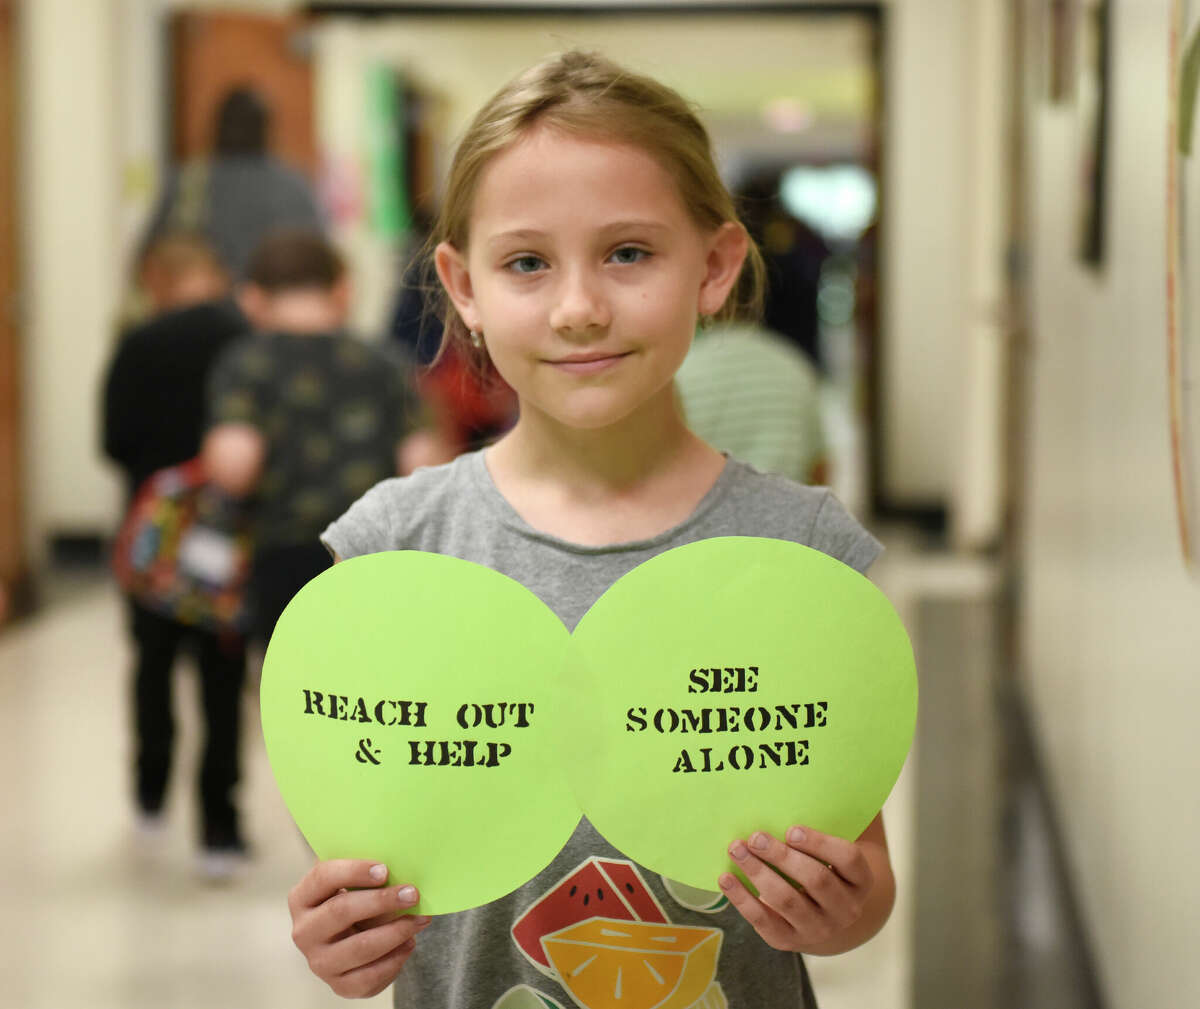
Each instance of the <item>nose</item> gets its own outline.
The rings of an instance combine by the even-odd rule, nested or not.
[[[607,327],[611,320],[610,306],[604,294],[601,280],[583,268],[563,273],[549,320],[552,327],[560,336],[577,338],[589,336]]]

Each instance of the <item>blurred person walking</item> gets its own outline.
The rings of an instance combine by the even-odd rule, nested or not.
[[[271,115],[266,103],[252,88],[242,86],[232,89],[217,108],[211,156],[187,162],[169,175],[147,229],[147,244],[165,232],[184,230],[201,232],[209,239],[235,281],[243,278],[252,251],[272,232],[290,227],[322,231],[323,218],[305,176],[269,154]]]
[[[716,324],[700,330],[675,379],[688,425],[706,442],[764,472],[781,474],[801,483],[816,484],[827,482],[827,454],[820,409],[820,382],[818,372],[807,356],[781,335],[758,323]]]
[[[137,491],[154,473],[198,456],[204,431],[206,386],[212,366],[223,349],[248,326],[229,296],[229,279],[214,250],[198,235],[168,235],[151,245],[140,266],[150,281],[153,317],[123,333],[107,372],[103,394],[103,449],[124,472],[131,504]],[[150,608],[128,595],[129,626],[135,650],[133,681],[137,831],[145,847],[156,846],[165,835],[164,805],[171,768],[175,728],[172,707],[172,677],[176,659],[184,648],[193,652],[198,664],[205,730],[199,781],[202,873],[213,878],[228,877],[246,851],[233,794],[239,775],[240,707],[245,671],[245,644],[240,634],[202,629]]]
[[[238,301],[258,332],[231,346],[216,365],[210,385],[211,428],[205,440],[203,457],[215,482],[229,493],[249,500],[254,516],[255,550],[250,580],[255,640],[265,646],[286,603],[310,580],[332,563],[318,536],[328,524],[377,482],[404,470],[403,458],[415,411],[408,364],[393,347],[386,351],[346,334],[351,291],[342,257],[320,234],[292,230],[269,237],[252,256]]]
[[[782,182],[780,172],[772,170],[754,176],[738,189],[737,200],[747,229],[762,249],[767,275],[762,321],[768,329],[801,351],[821,374],[828,371],[821,344],[818,299],[822,269],[832,250],[820,234],[785,208],[780,194]]]

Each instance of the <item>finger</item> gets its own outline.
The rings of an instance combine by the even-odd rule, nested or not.
[[[410,910],[418,902],[419,894],[413,886],[406,885],[378,890],[364,890],[344,891],[336,894],[317,907],[309,909],[297,918],[293,931],[293,938],[301,949],[313,943],[326,943],[342,937],[345,933],[357,931],[354,926],[373,921],[394,918],[395,913]]]
[[[718,880],[718,885],[733,906],[769,946],[776,949],[785,950],[793,948],[796,930],[773,910],[751,894],[739,878],[731,873],[723,873]]]
[[[429,925],[431,918],[407,915],[389,922],[358,932],[353,932],[322,950],[314,959],[319,973],[328,976],[342,975],[374,963],[412,940]]]
[[[384,885],[388,877],[387,867],[378,863],[364,860],[332,860],[317,863],[289,893],[289,907],[294,915],[301,909],[318,907],[342,889],[372,888]]]
[[[869,889],[873,881],[871,870],[861,851],[854,842],[816,831],[806,827],[794,826],[787,831],[787,843],[789,847],[802,852],[832,867],[835,872],[853,886]]]
[[[415,948],[415,939],[411,939],[373,962],[342,974],[330,982],[330,986],[336,994],[346,998],[369,998],[378,994],[394,981]]]
[[[807,933],[819,922],[824,907],[814,896],[797,887],[793,881],[796,872],[804,868],[804,861],[817,865],[811,858],[791,850],[777,840],[762,832],[757,832],[751,839],[752,849],[739,839],[731,845],[729,851],[735,861],[758,891],[758,899],[773,910],[792,926]],[[778,860],[778,871],[763,859],[770,855]]]

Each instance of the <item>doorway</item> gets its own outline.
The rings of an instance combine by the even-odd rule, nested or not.
[[[0,626],[16,611],[25,607],[29,593],[27,560],[24,542],[24,477],[22,465],[21,382],[22,363],[19,320],[15,167],[17,160],[15,119],[16,109],[16,0],[0,0]]]
[[[310,3],[305,10],[313,20],[319,73],[340,75],[329,95],[362,95],[361,76],[373,64],[395,73],[404,95],[420,97],[425,145],[413,152],[434,170],[418,173],[425,180],[443,178],[454,142],[471,115],[502,82],[550,52],[576,47],[592,48],[676,88],[699,107],[727,185],[763,212],[758,237],[773,262],[777,285],[768,299],[767,321],[811,359],[822,374],[822,409],[833,489],[852,512],[867,515],[874,507],[881,416],[879,368],[881,323],[878,307],[885,229],[882,57],[886,24],[881,4],[674,5],[535,7],[515,3],[443,8],[383,3],[364,5]],[[354,136],[345,126],[362,114],[347,103],[343,109],[325,108],[322,118],[336,123],[331,137],[319,128],[323,164],[338,166],[366,162],[370,131]],[[366,261],[352,263],[356,273],[400,275],[392,262],[405,247],[353,242],[371,250]],[[404,206],[424,209],[439,199],[426,183],[403,194]],[[334,219],[345,234],[356,235],[361,224],[352,211]],[[345,199],[347,207],[370,207],[371,199]],[[355,174],[341,170],[337,183]]]
[[[317,146],[314,129],[314,88],[303,18],[220,12],[186,11],[175,14],[170,23],[170,49],[172,92],[171,121],[171,155],[176,164],[207,154],[211,148],[211,131],[217,107],[231,88],[247,84],[262,96],[271,111],[272,133],[271,152],[312,178],[317,171]]]

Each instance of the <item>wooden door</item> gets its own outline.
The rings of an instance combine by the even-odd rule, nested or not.
[[[182,12],[175,15],[171,24],[173,132],[171,153],[177,161],[210,152],[215,110],[231,87],[248,84],[261,94],[271,110],[270,144],[272,153],[314,178],[318,166],[313,109],[313,82],[303,18],[235,13]]]
[[[24,482],[21,455],[22,435],[20,389],[21,360],[17,286],[17,238],[15,186],[16,142],[14,124],[15,100],[15,0],[0,0],[0,598],[0,625],[21,603],[28,576],[23,537]]]

